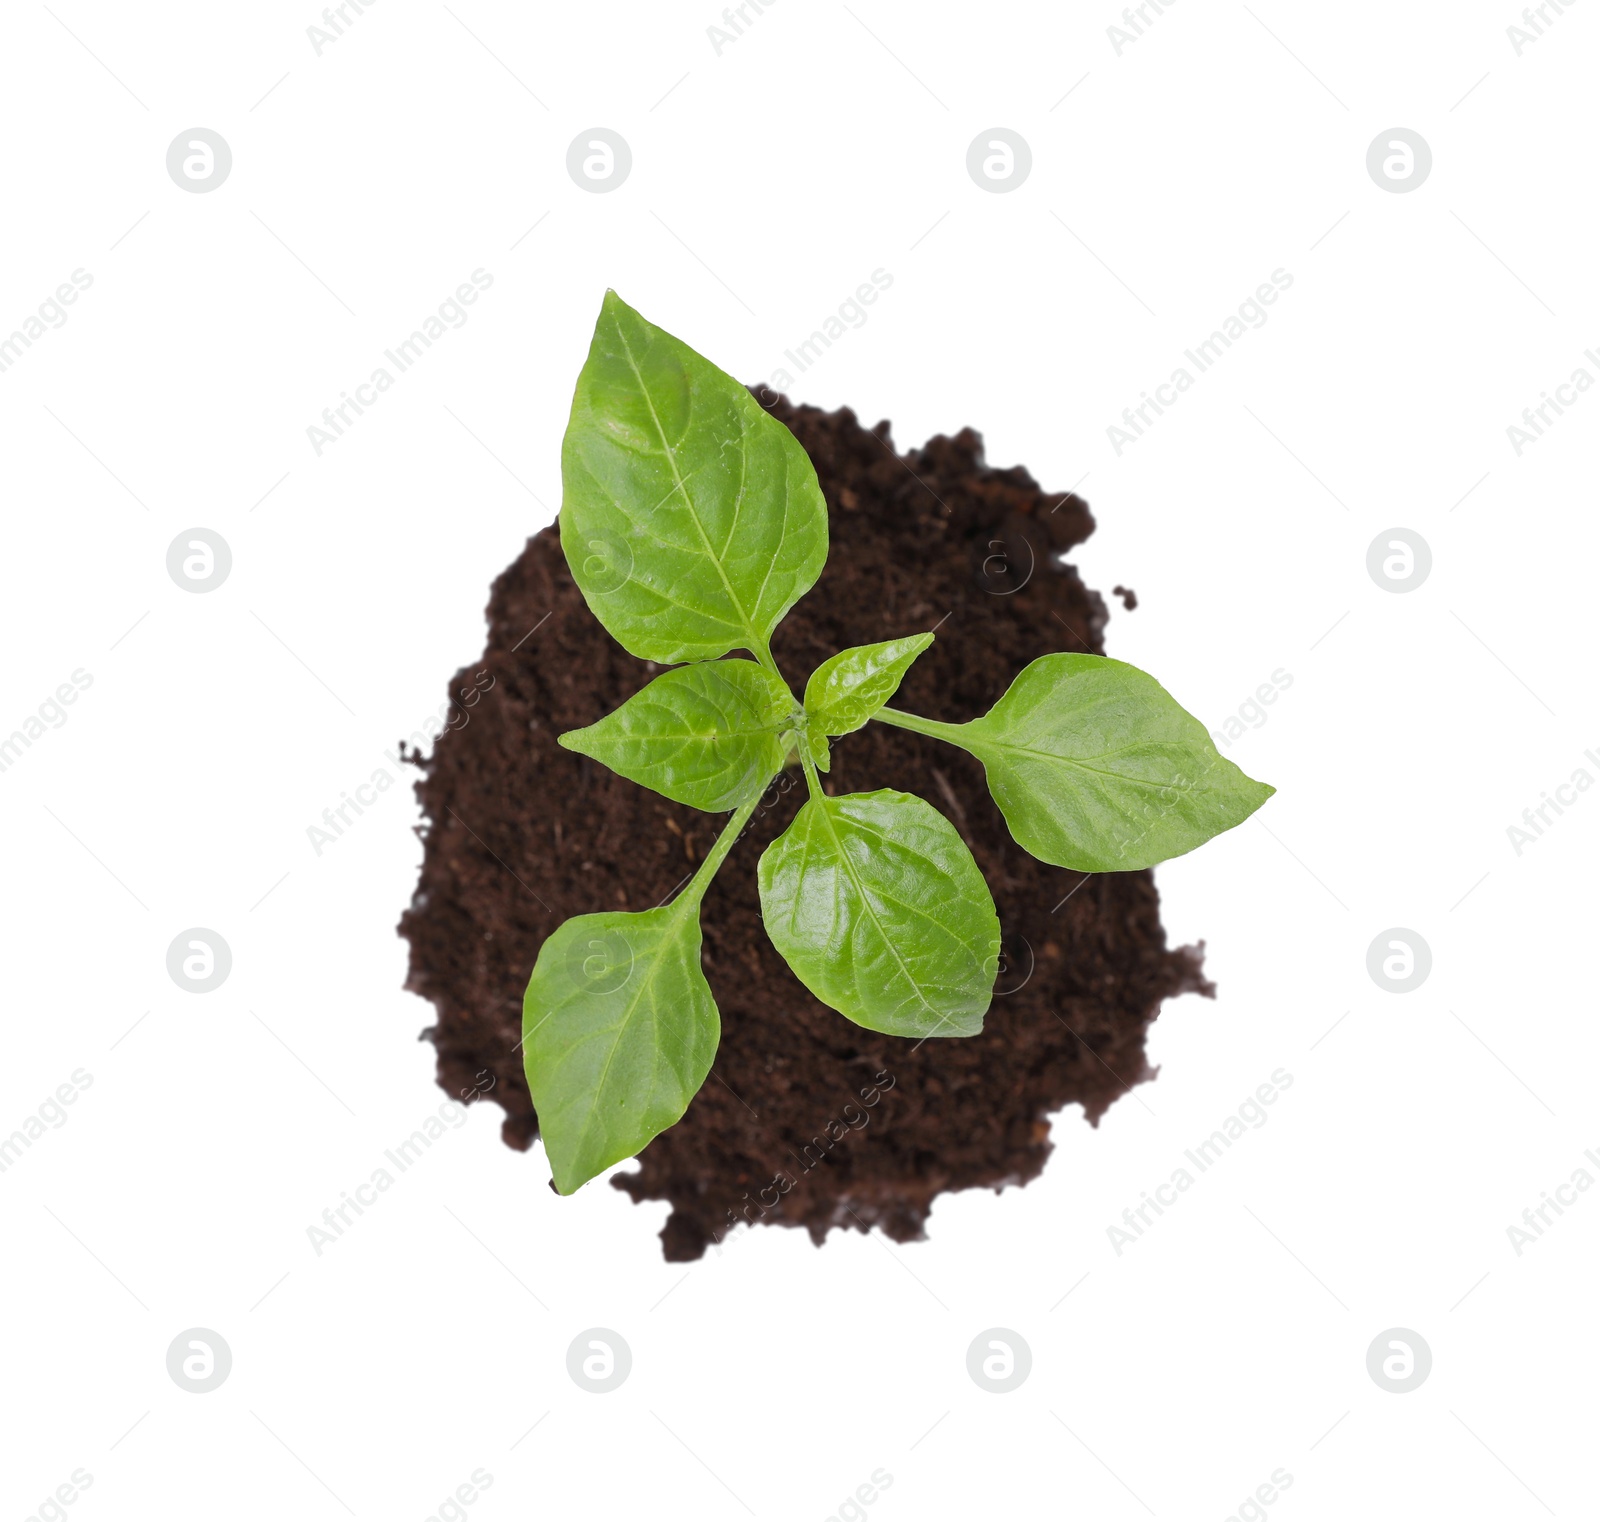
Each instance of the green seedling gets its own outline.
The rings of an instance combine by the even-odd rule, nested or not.
[[[730,376],[607,292],[577,387],[562,450],[561,542],[573,577],[598,621],[634,657],[672,667],[599,722],[559,737],[561,744],[682,805],[732,816],[688,884],[664,907],[572,917],[543,943],[524,998],[525,1069],[557,1190],[567,1195],[677,1122],[708,1076],[719,1042],[720,1017],[701,965],[700,902],[772,780],[797,758],[809,798],[758,862],[759,893],[766,932],[797,977],[818,999],[861,1027],[912,1040],[976,1035],[989,1007],[999,963],[1000,925],[984,879],[956,828],[923,798],[889,790],[830,797],[821,784],[831,740],[878,721],[953,744],[976,755],[1014,839],[1042,861],[1089,873],[1136,870],[1187,852],[1245,819],[1274,792],[1219,755],[1204,728],[1149,675],[1115,660],[1086,654],[1047,653],[1027,666],[989,712],[962,725],[935,721],[886,707],[909,667],[934,641],[931,631],[842,651],[817,668],[797,701],[770,652],[773,629],[820,576],[828,551],[827,511],[813,466],[796,439]]]

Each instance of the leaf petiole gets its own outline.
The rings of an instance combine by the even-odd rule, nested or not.
[[[881,722],[960,745],[964,742],[956,736],[965,726],[949,724],[906,713],[886,706],[877,710],[871,717]]]
[[[759,802],[759,795],[740,807],[732,815],[691,880],[674,903],[673,908],[686,907],[692,903],[697,908],[707,888],[741,834]]]
[[[825,804],[826,796],[821,786],[819,777],[814,763],[808,752],[807,746],[803,743],[797,748],[806,776],[810,801]]]
[[[788,685],[771,652],[769,643],[764,640],[757,645],[752,645],[751,652],[762,666],[783,685],[796,709],[800,708],[799,701],[794,699],[792,690]]]

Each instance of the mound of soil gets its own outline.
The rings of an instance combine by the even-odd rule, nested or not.
[[[1047,1116],[1076,1102],[1092,1124],[1130,1085],[1149,1079],[1144,1034],[1167,997],[1214,991],[1201,974],[1202,947],[1168,950],[1150,872],[1086,876],[1037,862],[1012,841],[974,758],[933,740],[874,723],[835,744],[830,793],[896,788],[921,795],[945,812],[970,846],[996,901],[1006,957],[982,1035],[917,1043],[862,1030],[811,998],[764,936],[754,873],[759,852],[788,825],[806,790],[798,773],[779,778],[703,901],[704,966],[722,1014],[722,1042],[711,1076],[682,1121],[647,1147],[638,1172],[611,1179],[634,1197],[673,1204],[662,1238],[667,1260],[695,1260],[738,1221],[806,1227],[819,1245],[831,1227],[880,1228],[898,1242],[920,1238],[933,1200],[943,1190],[1025,1183],[1039,1174],[1051,1149]],[[648,682],[660,669],[624,653],[585,608],[552,527],[538,534],[491,588],[485,656],[453,680],[451,725],[419,764],[425,857],[416,897],[399,924],[412,949],[407,987],[435,1004],[439,1083],[450,1095],[500,1103],[507,1143],[526,1150],[539,1132],[518,1050],[523,990],[543,939],[572,914],[658,905],[692,872],[725,821],[673,803],[557,745],[557,734],[596,721]],[[1057,649],[1101,652],[1106,606],[1058,556],[1094,530],[1087,504],[1072,494],[1043,492],[1024,469],[991,470],[971,429],[897,455],[886,422],[867,432],[848,409],[829,414],[762,396],[814,460],[829,509],[831,544],[825,573],[777,630],[773,652],[797,692],[813,667],[842,648],[936,628],[937,642],[910,670],[895,706],[952,722],[983,713],[1030,660]]]

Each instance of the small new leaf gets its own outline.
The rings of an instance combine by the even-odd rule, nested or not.
[[[985,716],[961,726],[918,721],[917,727],[967,749],[983,763],[992,794],[1018,843],[1041,860],[1087,873],[1142,869],[1185,853],[1246,819],[1276,790],[1249,777],[1217,752],[1206,730],[1149,675],[1116,659],[1060,652],[1033,661]]]
[[[633,655],[665,664],[712,659],[739,648],[758,654],[787,610],[815,583],[827,556],[827,510],[810,460],[790,431],[761,408],[744,386],[608,292],[579,378],[562,450],[563,500],[559,521],[562,545],[573,575],[595,617]]]
[[[633,1155],[682,1116],[709,1073],[720,1036],[719,1014],[700,965],[701,938],[697,898],[641,913],[614,912],[582,915],[565,921],[542,945],[524,1000],[523,1047],[527,1079],[557,1190],[566,1195],[614,1164]]]
[[[731,659],[695,664],[665,672],[599,722],[559,736],[559,743],[674,801],[713,813],[731,810],[757,796],[785,762],[783,735],[793,716],[793,699],[781,680],[754,661]]]
[[[766,932],[799,979],[818,999],[867,1029],[903,1037],[966,1036],[980,1032],[998,968],[999,924],[987,886],[965,843],[945,817],[919,797],[885,789],[874,793],[812,798],[761,856],[757,877]]]
[[[830,658],[814,671],[806,686],[804,700],[813,757],[827,755],[826,737],[844,735],[862,727],[893,696],[910,664],[935,640],[932,632],[894,640],[849,648]],[[824,759],[817,763],[822,770],[828,770]]]

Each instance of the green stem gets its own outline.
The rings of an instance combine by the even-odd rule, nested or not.
[[[676,902],[675,907],[694,904],[697,909],[706,889],[731,850],[759,802],[759,795],[733,814],[685,890]]]
[[[803,738],[799,748],[799,753],[807,780],[809,796],[812,802],[822,803],[825,798],[814,764]]]
[[[929,719],[885,707],[872,714],[872,718],[895,727],[899,727],[958,745],[964,745],[964,725],[955,725]]]
[[[762,641],[757,645],[753,644],[751,648],[758,662],[783,684],[792,701],[795,701],[792,692],[778,667],[766,641]]]

